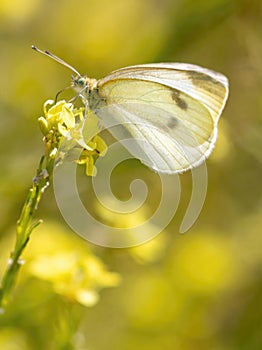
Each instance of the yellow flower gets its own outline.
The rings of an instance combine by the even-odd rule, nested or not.
[[[55,105],[53,100],[47,100],[44,105],[44,111],[45,117],[39,117],[40,127],[45,136],[52,130],[54,132],[58,132],[65,137],[70,138],[70,130],[76,128],[76,117],[78,117],[78,124],[84,120],[83,113],[83,108],[74,109],[74,105],[65,101],[58,101]],[[51,105],[50,109],[47,107]]]
[[[77,302],[85,306],[92,306],[96,304],[99,298],[99,291],[104,288],[117,286],[120,282],[120,277],[118,273],[108,271],[106,267],[101,260],[97,257],[84,245],[82,241],[65,234],[63,231],[59,231],[59,227],[55,225],[48,228],[42,228],[38,236],[34,238],[31,242],[34,248],[27,258],[28,261],[27,268],[28,273],[40,279],[50,283],[54,292],[72,301]],[[56,240],[50,242],[54,233],[56,234]]]
[[[88,143],[89,149],[84,149],[78,161],[77,160],[78,164],[85,164],[86,166],[86,175],[89,176],[94,176],[97,174],[97,170],[94,164],[95,158],[102,156],[106,153],[107,147],[103,139],[97,135],[95,135],[92,140]]]
[[[76,254],[68,252],[61,253],[63,252],[52,255],[54,256],[41,256],[31,263],[30,270],[32,274],[39,278],[47,281],[51,283],[55,292],[71,300],[76,301],[86,306],[92,306],[96,304],[99,298],[99,294],[98,293],[101,288],[117,286],[120,280],[118,273],[109,272],[106,270],[103,264],[99,259],[92,255],[80,256]]]
[[[103,140],[97,134],[99,131],[97,117],[92,112],[88,111],[86,118],[84,116],[84,108],[75,108],[73,104],[63,100],[59,101],[55,104],[53,100],[47,100],[44,105],[44,118],[43,116],[38,119],[40,128],[44,136],[44,140],[46,149],[46,155],[54,159],[58,154],[58,150],[62,140],[66,140],[66,144],[63,147],[63,151],[60,150],[58,159],[60,160],[69,158],[73,155],[76,148],[82,148],[83,150],[79,159],[73,159],[79,164],[86,164],[86,174],[89,176],[96,176],[97,170],[94,164],[97,157],[102,156],[106,153],[107,146]]]

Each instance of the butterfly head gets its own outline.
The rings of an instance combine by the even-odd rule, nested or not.
[[[92,90],[97,87],[97,80],[95,79],[89,78],[85,76],[78,75],[76,76],[72,76],[72,86],[76,92],[80,93],[83,92],[88,92]]]
[[[80,76],[79,75],[75,76],[72,76],[72,86],[77,93],[87,90],[88,91],[89,89],[88,78],[84,76]]]

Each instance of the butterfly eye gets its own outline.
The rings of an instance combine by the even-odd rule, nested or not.
[[[72,84],[74,88],[77,92],[80,92],[86,89],[88,89],[89,83],[88,85],[88,80],[87,78],[82,76],[78,77],[78,76],[76,77],[72,76]]]
[[[81,88],[82,87],[84,87],[87,83],[86,84],[86,79],[84,77],[80,77],[77,81],[76,79],[76,85]]]

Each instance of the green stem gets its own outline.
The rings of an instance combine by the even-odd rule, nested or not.
[[[33,184],[29,191],[23,207],[21,213],[20,217],[17,223],[16,232],[16,240],[14,250],[11,252],[7,267],[4,274],[0,288],[0,307],[2,310],[7,301],[10,294],[14,288],[20,267],[22,264],[21,256],[30,238],[32,232],[41,222],[41,220],[33,222],[34,215],[45,189],[48,187],[54,164],[51,158],[43,156],[40,161],[35,177],[33,180]]]

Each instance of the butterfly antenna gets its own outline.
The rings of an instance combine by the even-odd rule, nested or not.
[[[72,71],[77,74],[78,77],[81,77],[81,74],[73,67],[58,57],[52,53],[46,50],[42,50],[33,45],[32,44],[32,49],[39,53],[40,53],[47,56],[52,59],[63,65],[68,68]]]

